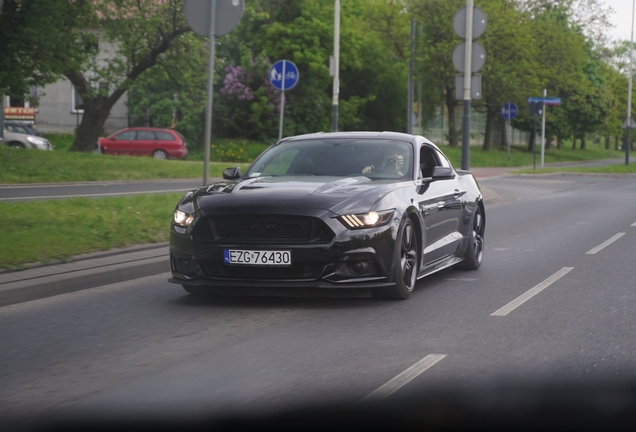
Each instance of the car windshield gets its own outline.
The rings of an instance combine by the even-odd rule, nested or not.
[[[316,139],[285,142],[270,148],[259,157],[246,172],[246,176],[250,177],[271,176],[366,176],[372,179],[406,179],[411,175],[413,155],[412,147],[410,143],[385,139],[366,139]]]

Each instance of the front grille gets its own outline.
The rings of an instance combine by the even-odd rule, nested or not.
[[[233,215],[231,216],[221,216],[202,218],[197,224],[193,231],[194,240],[205,242],[229,242],[246,244],[253,243],[328,243],[334,238],[334,233],[319,219],[311,217],[301,216],[269,215]]]
[[[220,263],[210,262],[199,262],[200,266],[205,276],[235,279],[267,279],[271,280],[284,279],[317,279],[322,273],[324,268],[324,264],[313,264],[297,263],[290,266],[282,267],[241,266],[225,265]]]

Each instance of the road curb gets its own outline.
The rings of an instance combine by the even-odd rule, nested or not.
[[[84,257],[61,264],[48,266],[42,265],[26,270],[7,273],[0,275],[0,307],[92,288],[158,274],[171,272],[166,243],[159,247],[134,247],[125,251],[109,252],[95,254],[90,258]]]

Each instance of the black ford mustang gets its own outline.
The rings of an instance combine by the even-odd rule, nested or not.
[[[257,291],[264,288],[290,290],[298,294],[304,289],[363,288],[382,298],[407,299],[414,289],[417,279],[451,266],[474,270],[481,265],[484,248],[485,211],[482,195],[474,177],[468,171],[456,171],[438,147],[421,136],[383,132],[345,132],[312,134],[283,139],[260,155],[242,176],[238,168],[229,168],[224,173],[225,181],[188,192],[176,206],[170,237],[171,282],[181,284],[189,293]]]

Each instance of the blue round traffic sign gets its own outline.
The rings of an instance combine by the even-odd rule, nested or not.
[[[269,79],[271,84],[276,88],[283,91],[290,90],[298,83],[299,77],[298,69],[294,63],[288,60],[279,60],[273,64],[269,71]]]
[[[518,112],[518,108],[515,103],[509,102],[502,107],[501,113],[504,119],[509,120],[515,118]]]

